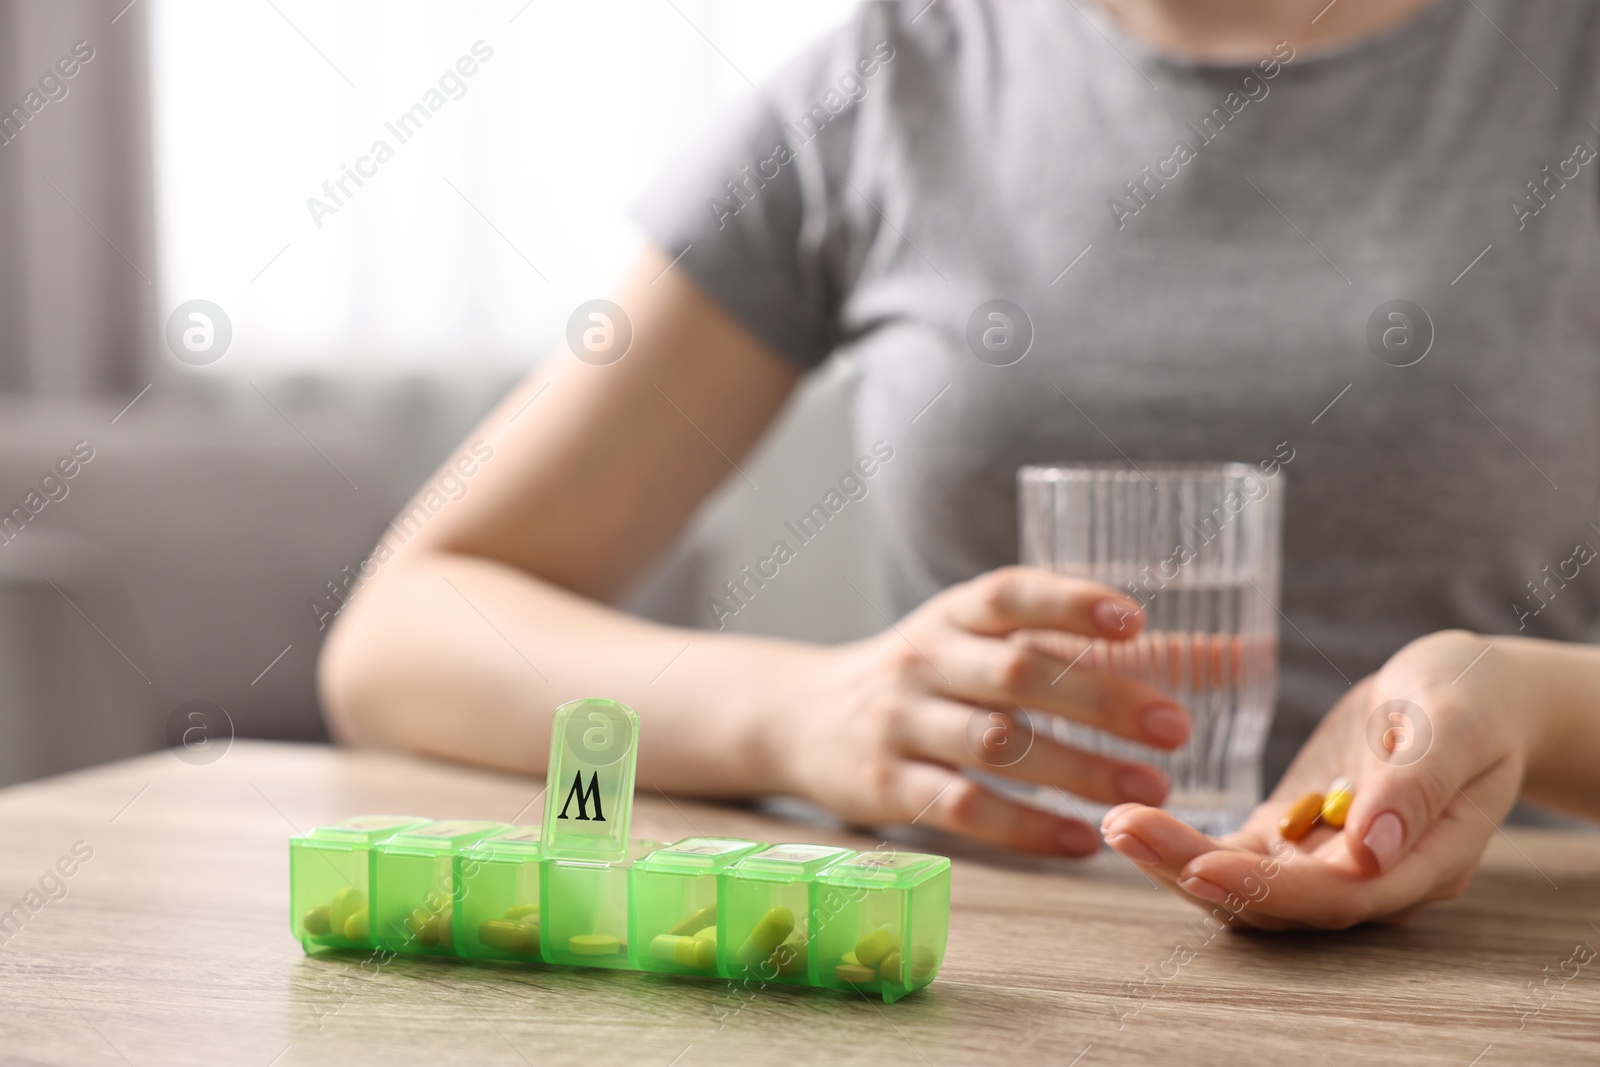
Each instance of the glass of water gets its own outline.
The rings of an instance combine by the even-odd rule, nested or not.
[[[1235,830],[1260,799],[1262,755],[1275,701],[1282,520],[1285,476],[1275,464],[1265,469],[1242,463],[1124,464],[1027,465],[1018,471],[1021,563],[1122,589],[1144,607],[1144,629],[1131,641],[1083,640],[1070,669],[1096,669],[1132,677],[1166,691],[1192,715],[1193,733],[1183,747],[1169,753],[1052,715],[1029,713],[1037,732],[1066,743],[1147,763],[1167,773],[1172,786],[1165,806],[1182,820],[1213,836]],[[1066,800],[1057,790],[1040,798],[1052,808],[1098,820],[1105,807]]]

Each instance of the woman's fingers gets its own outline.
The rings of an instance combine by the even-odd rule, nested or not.
[[[1388,872],[1373,876],[1354,855],[1355,841],[1344,833],[1325,827],[1292,846],[1279,839],[1264,850],[1212,840],[1167,813],[1131,803],[1108,812],[1101,826],[1109,845],[1205,908],[1222,904],[1252,926],[1270,930],[1297,927],[1340,929],[1365,921],[1401,921],[1423,903],[1453,897],[1463,890],[1495,824],[1480,809],[1507,791],[1507,783],[1496,779],[1515,773],[1508,768],[1495,768],[1466,785],[1429,824],[1429,830]]]
[[[1235,684],[1262,654],[1261,644],[1233,636],[1219,635],[1202,636],[1189,632],[1155,632],[1141,635],[1140,641],[1103,642],[1063,631],[1034,629],[1014,633],[1011,638],[1064,661],[1114,673],[1138,676],[1166,689],[1220,689]]]
[[[1506,790],[1506,783],[1495,778],[1511,772],[1497,769],[1464,786],[1462,791],[1430,824],[1428,832],[1387,872],[1373,876],[1355,856],[1352,839],[1342,834],[1331,836],[1328,843],[1314,853],[1299,852],[1281,861],[1272,877],[1265,882],[1267,894],[1247,907],[1250,916],[1265,915],[1320,928],[1341,929],[1360,922],[1402,917],[1426,902],[1453,897],[1463,891],[1495,825],[1480,809]],[[1196,856],[1179,874],[1179,882],[1196,877],[1247,897],[1245,879],[1261,873],[1236,853],[1219,851]]]
[[[1180,873],[1195,858],[1221,849],[1236,851],[1223,843],[1204,834],[1164,811],[1138,804],[1126,804],[1110,810],[1102,820],[1102,831],[1108,844],[1122,854],[1140,864],[1147,872],[1159,875],[1170,883],[1178,884]],[[1221,896],[1211,896],[1205,886],[1180,886],[1183,890],[1201,899],[1222,900]],[[1259,859],[1261,855],[1237,849],[1239,855]]]
[[[1465,889],[1489,837],[1516,797],[1522,772],[1516,745],[1507,745],[1501,723],[1442,682],[1436,685],[1388,677],[1381,686],[1370,678],[1355,686],[1320,725],[1269,800],[1254,810],[1239,831],[1215,843],[1165,813],[1129,804],[1110,813],[1102,824],[1109,844],[1207,909],[1222,905],[1242,922],[1265,929],[1307,928],[1340,929],[1362,922],[1399,922],[1428,902],[1453,897]],[[1323,792],[1340,775],[1354,780],[1355,797],[1341,829],[1319,823],[1296,843],[1284,843],[1276,821],[1286,808],[1306,792]],[[1378,699],[1404,692],[1408,699]]]
[[[1380,704],[1371,710],[1366,731],[1369,751],[1362,754],[1362,768],[1355,773],[1356,792],[1344,825],[1351,853],[1366,873],[1388,872],[1427,833],[1436,819],[1460,794],[1457,784],[1476,778],[1494,760],[1489,733],[1472,727],[1447,704],[1433,702],[1432,714],[1411,701],[1395,700]],[[1506,814],[1510,804],[1502,804],[1485,813],[1496,822]]]
[[[1190,717],[1160,690],[1139,681],[1064,662],[1019,642],[998,640],[958,632],[942,636],[928,651],[928,684],[947,695],[975,703],[1003,701],[1071,719],[1138,742],[1165,749],[1177,748],[1189,737]]]
[[[1041,634],[1122,640],[1136,636],[1144,622],[1138,603],[1101,585],[1031,568],[1007,567],[988,573],[944,593],[926,610],[918,610],[914,636],[907,639],[919,655],[906,661],[918,684],[942,695],[974,703],[1001,701],[1066,717],[1153,747],[1173,749],[1187,740],[1191,726],[1187,713],[1156,687],[1048,653],[1036,638]]]
[[[1138,603],[1108,587],[1034,568],[1015,566],[997,569],[951,589],[940,598],[944,619],[962,629],[989,636],[1004,636],[1023,629],[1061,630],[1092,637],[1125,640],[1138,634],[1144,619]]]
[[[1231,852],[1215,852],[1196,857],[1179,873],[1184,885],[1198,882],[1218,887],[1219,892],[1244,895],[1243,890],[1250,888],[1256,897],[1248,909],[1252,916],[1261,915],[1323,928],[1341,929],[1376,914],[1398,910],[1399,904],[1380,913],[1372,911],[1374,901],[1366,877],[1351,864],[1298,852],[1269,869],[1272,876],[1263,880],[1259,859]],[[1246,879],[1255,879],[1247,888]]]
[[[1245,910],[1252,916],[1266,916],[1323,929],[1340,929],[1395,913],[1429,900],[1439,874],[1420,864],[1402,864],[1389,874],[1375,877],[1365,874],[1346,856],[1321,856],[1300,851],[1263,872],[1258,861],[1237,852],[1216,852],[1198,856],[1180,872],[1179,885],[1205,884],[1250,901]]]
[[[1398,906],[1375,912],[1386,901],[1373,896],[1364,883],[1368,880],[1345,855],[1343,864],[1280,845],[1282,857],[1238,848],[1218,848],[1216,842],[1165,813],[1150,809],[1133,808],[1108,814],[1102,826],[1108,844],[1203,908],[1222,906],[1251,925],[1263,929],[1283,929],[1301,925],[1323,928],[1342,928],[1363,919],[1398,910]],[[1395,887],[1403,895],[1406,887]]]
[[[1107,842],[1122,855],[1139,865],[1146,874],[1161,880],[1183,898],[1216,916],[1227,914],[1226,922],[1238,921],[1260,930],[1279,931],[1301,924],[1250,908],[1253,899],[1259,899],[1279,860],[1273,855],[1255,852],[1212,839],[1162,811],[1130,804],[1109,811],[1102,823]],[[1232,889],[1202,878],[1184,878],[1185,868],[1197,858],[1222,853],[1234,858],[1246,871]]]
[[[1076,748],[1035,733],[1023,712],[993,707],[978,707],[933,698],[919,704],[906,718],[906,735],[901,742],[908,755],[956,767],[984,769],[1013,778],[1057,787],[1088,799],[1109,803],[1136,802],[1158,806],[1166,796],[1169,782],[1161,772],[1141,764]]]
[[[1005,798],[957,772],[916,760],[902,761],[891,787],[900,809],[911,813],[904,817],[910,822],[938,828],[1001,847],[1029,852],[1077,857],[1094,854],[1099,848],[1099,839],[1093,828],[1082,821],[1064,818]]]

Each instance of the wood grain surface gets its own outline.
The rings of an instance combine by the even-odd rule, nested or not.
[[[287,836],[355,814],[383,812],[537,822],[542,783],[381,754],[240,741],[213,763],[189,766],[168,752],[0,791],[0,909],[14,916],[0,931],[0,1062],[24,1064],[236,1064],[258,1067],[321,1063],[692,1066],[705,1063],[982,1064],[1431,1064],[1458,1066],[1600,1063],[1600,836],[1514,830],[1494,837],[1478,880],[1462,899],[1427,909],[1408,925],[1324,935],[1267,936],[1207,931],[1198,912],[1152,887],[1131,865],[1107,852],[1090,862],[1034,864],[956,857],[948,960],[932,987],[893,1006],[823,991],[772,989],[751,993],[729,983],[641,975],[399,959],[378,968],[362,958],[307,959],[288,931]],[[633,835],[670,840],[696,832],[872,846],[875,841],[732,808],[666,799],[641,781]]]

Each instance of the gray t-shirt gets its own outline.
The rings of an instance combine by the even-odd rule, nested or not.
[[[809,367],[841,349],[860,361],[856,430],[896,449],[873,486],[900,609],[1017,556],[1015,469],[1037,460],[1263,460],[1288,451],[1280,703],[1267,763],[1270,781],[1332,701],[1411,639],[1446,627],[1592,641],[1600,611],[1600,434],[1599,5],[1573,0],[1439,0],[1397,28],[1315,56],[1283,47],[1259,65],[1211,65],[1170,58],[1126,36],[1089,3],[1049,0],[874,2],[783,72],[657,188],[639,211],[648,233],[724,307],[781,355]],[[967,340],[969,317],[995,297],[1019,304],[1033,327],[1032,348],[1012,366],[978,359]],[[1422,306],[1410,332],[1382,306],[1400,299]]]

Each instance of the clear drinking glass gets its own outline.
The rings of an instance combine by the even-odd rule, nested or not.
[[[1081,641],[1073,669],[1100,669],[1140,679],[1165,691],[1190,712],[1194,724],[1190,740],[1174,753],[1157,750],[1054,715],[1030,713],[1037,732],[1073,745],[1137,760],[1164,770],[1172,783],[1166,807],[1183,820],[1211,835],[1235,830],[1260,799],[1261,759],[1275,703],[1282,518],[1285,476],[1274,464],[1271,474],[1245,463],[1109,464],[1029,465],[1019,469],[1020,559],[1025,564],[1100,582],[1126,592],[1144,606],[1144,630],[1133,641]],[[1049,788],[1040,799],[1052,808],[1098,820],[1105,807],[1071,801]]]

